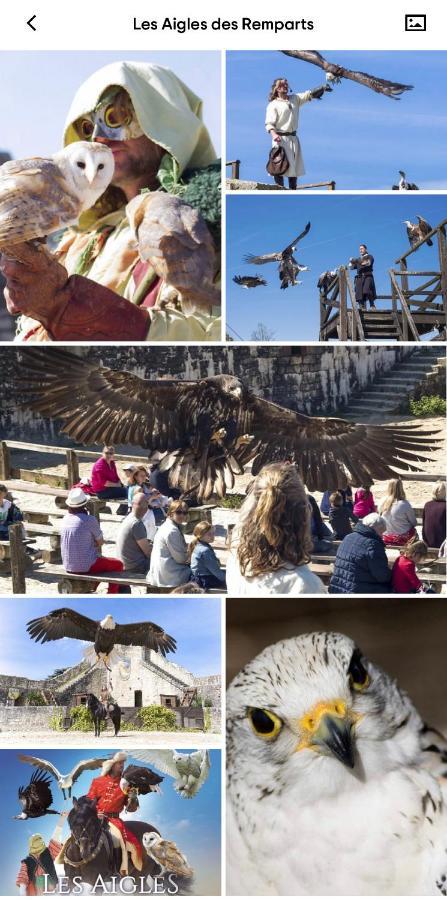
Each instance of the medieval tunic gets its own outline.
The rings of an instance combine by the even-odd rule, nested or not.
[[[366,253],[356,259],[351,260],[350,267],[357,270],[354,282],[355,292],[355,297],[358,303],[365,306],[368,300],[372,306],[376,298],[376,290],[373,272],[374,257],[370,253]]]
[[[101,813],[112,820],[114,825],[120,830],[126,843],[134,845],[140,858],[142,852],[140,843],[130,830],[120,818],[120,813],[126,809],[128,800],[127,796],[122,790],[120,786],[121,775],[113,777],[109,774],[94,778],[87,794],[88,798],[93,799],[97,801],[97,813]]]
[[[266,129],[269,133],[273,130],[278,133],[287,132],[288,134],[281,134],[281,146],[283,146],[290,166],[285,173],[285,177],[295,177],[303,175],[305,171],[300,142],[296,134],[289,133],[298,131],[299,112],[302,105],[312,100],[312,91],[307,91],[299,94],[292,94],[285,100],[275,99],[269,102],[266,112]],[[272,147],[277,146],[276,142],[272,140]]]
[[[22,860],[21,865],[16,880],[16,885],[25,887],[27,896],[40,896],[55,890],[57,885],[54,880],[55,872],[53,862],[61,850],[62,844],[52,838],[49,843],[47,848],[37,857],[31,855]],[[48,884],[47,891],[45,891],[45,875],[48,875]]]

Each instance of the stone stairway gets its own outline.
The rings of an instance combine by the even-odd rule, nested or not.
[[[352,397],[346,408],[340,413],[344,418],[362,421],[371,417],[381,416],[399,411],[405,398],[411,395],[418,385],[433,378],[437,378],[441,369],[445,368],[446,356],[441,347],[428,346],[414,351],[399,362],[388,371],[379,375],[374,382],[365,389]]]

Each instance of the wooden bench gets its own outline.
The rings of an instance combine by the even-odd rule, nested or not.
[[[15,491],[29,493],[35,493],[45,495],[49,497],[54,497],[56,508],[66,511],[66,502],[69,490],[53,487],[49,485],[33,483],[19,479],[8,479],[4,482],[9,491],[13,492]],[[92,512],[97,515],[102,511],[111,511],[107,506],[107,501],[95,497],[91,497],[89,503]],[[41,516],[52,515],[53,511],[46,512],[41,510]]]
[[[155,586],[148,583],[145,576],[122,573],[96,573],[96,575],[67,573],[63,567],[58,565],[50,565],[42,569],[42,574],[48,574],[56,577],[58,582],[58,593],[63,594],[80,593],[82,594],[94,592],[98,584],[104,582],[111,582],[126,585],[144,587],[147,594],[172,594],[174,589],[170,588]],[[218,594],[223,593],[218,589],[212,589],[209,593]]]

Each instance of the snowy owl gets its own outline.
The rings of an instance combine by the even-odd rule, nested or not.
[[[443,737],[425,727],[410,699],[386,673],[366,659],[350,638],[336,633],[310,633],[267,647],[235,677],[227,693],[227,744],[228,799],[227,818],[228,893],[242,895],[447,895],[447,759]]]
[[[113,154],[109,148],[100,144],[80,141],[70,145],[50,158],[30,158],[9,161],[0,166],[0,250],[6,253],[11,245],[42,238],[60,229],[77,222],[81,213],[91,208],[111,182],[114,170]]]
[[[208,750],[199,750],[189,753],[183,753],[173,750],[154,749],[147,751],[138,749],[131,754],[138,759],[150,763],[166,774],[174,778],[174,789],[185,799],[190,799],[196,795],[208,777],[211,765],[210,756]]]

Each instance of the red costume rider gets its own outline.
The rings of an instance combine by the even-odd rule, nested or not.
[[[120,817],[120,813],[125,809],[130,812],[136,811],[139,805],[137,797],[130,797],[121,789],[120,784],[126,759],[126,753],[118,752],[112,758],[105,761],[102,766],[102,775],[93,779],[87,796],[97,801],[97,808],[98,816],[109,819],[120,831],[126,844],[132,844],[136,849],[138,860],[142,861],[142,846],[136,837],[125,824]]]

